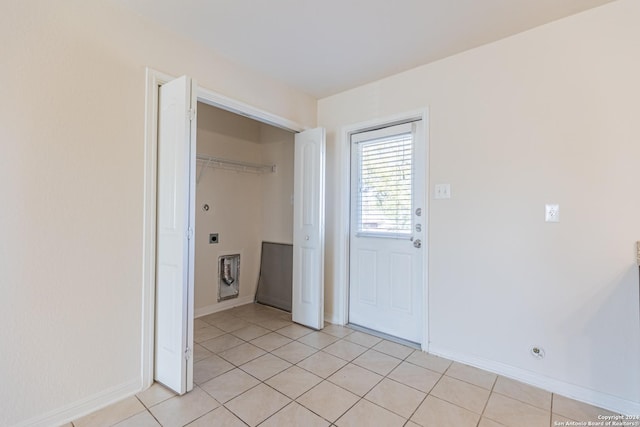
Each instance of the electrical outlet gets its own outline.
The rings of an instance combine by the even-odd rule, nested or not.
[[[560,221],[560,217],[559,206],[558,204],[546,204],[545,207],[545,221],[548,222],[558,222]]]
[[[437,199],[446,199],[451,198],[451,188],[450,184],[436,184],[435,187],[434,198]]]
[[[534,345],[530,349],[530,355],[537,359],[543,359],[545,356],[545,351],[542,347]]]

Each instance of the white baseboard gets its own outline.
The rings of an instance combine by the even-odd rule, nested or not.
[[[101,409],[128,397],[134,395],[142,390],[142,385],[140,377],[136,379],[110,388],[104,391],[41,415],[21,422],[12,427],[47,427],[61,425],[67,423]],[[254,302],[254,295],[223,301],[219,303],[196,309],[194,314],[196,318],[220,311]]]
[[[640,415],[640,402],[631,401],[615,396],[537,374],[530,371],[515,367],[491,360],[442,348],[430,342],[429,347],[429,353],[479,368],[564,396],[618,413],[628,415]]]
[[[329,312],[325,312],[324,315],[324,320],[329,323],[337,325],[341,325],[344,326],[340,321],[339,317],[334,314],[336,313]]]
[[[240,297],[219,302],[219,303],[209,305],[204,307],[198,308],[194,310],[194,317],[197,318],[210,314],[229,309],[235,307],[248,304],[253,303],[255,299],[255,295],[249,295],[251,296]]]
[[[101,392],[36,417],[18,423],[13,427],[46,427],[62,425],[89,414],[133,395],[141,391],[141,382],[140,377],[136,379],[110,388]]]

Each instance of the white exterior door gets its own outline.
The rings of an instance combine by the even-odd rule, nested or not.
[[[193,235],[194,215],[193,208],[195,188],[195,111],[196,105],[195,86],[189,78],[185,76],[162,85],[159,90],[157,194],[156,291],[155,354],[155,368],[154,379],[179,394],[183,394],[193,388],[193,360],[191,356],[193,345],[193,318],[194,248]]]
[[[424,248],[426,232],[425,184],[426,152],[421,120],[370,131],[351,134],[351,200],[350,245],[349,322],[361,326],[417,343],[422,342],[423,308],[423,288]]]
[[[293,321],[315,329],[322,329],[324,325],[324,189],[325,151],[325,131],[322,127],[295,134],[294,191],[293,275],[292,304],[292,317]]]

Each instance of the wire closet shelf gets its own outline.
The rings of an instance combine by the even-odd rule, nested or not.
[[[274,164],[266,165],[268,164],[259,164],[227,159],[199,154],[196,155],[197,162],[201,165],[201,169],[196,181],[199,183],[205,170],[209,167],[246,173],[260,174],[275,173],[276,171],[276,165]]]

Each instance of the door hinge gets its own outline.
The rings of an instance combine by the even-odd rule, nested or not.
[[[192,353],[192,349],[189,347],[188,346],[185,350],[184,354],[185,356],[185,360],[189,360],[191,357]]]
[[[189,109],[187,112],[187,116],[190,121],[193,121],[195,118],[195,109]]]
[[[193,238],[194,232],[192,227],[190,227],[187,229],[186,236],[188,240],[191,240]]]

